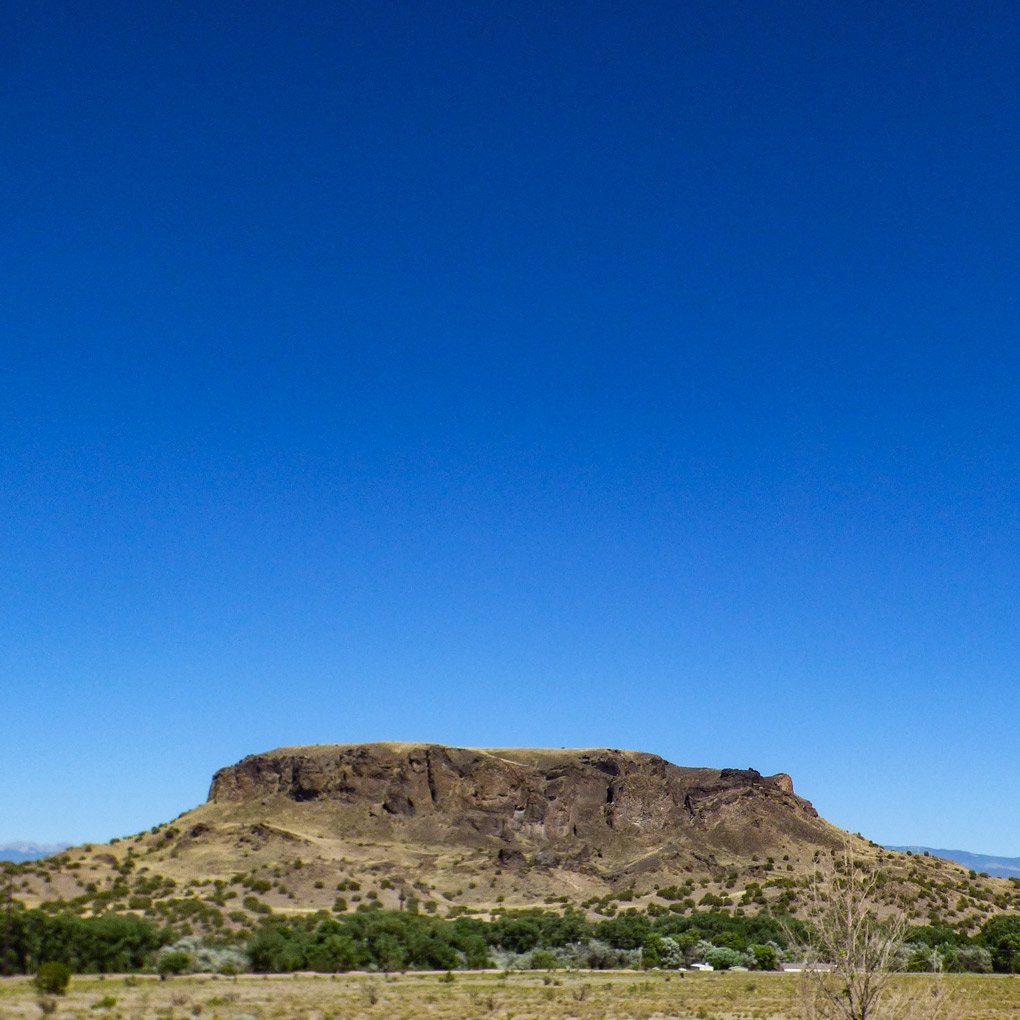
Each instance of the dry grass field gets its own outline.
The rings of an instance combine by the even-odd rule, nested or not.
[[[46,1015],[73,1020],[356,1020],[624,1020],[795,1020],[800,977],[791,974],[749,973],[668,974],[655,972],[510,973],[457,973],[451,982],[439,974],[299,976],[183,977],[161,982],[155,977],[74,977],[67,995],[41,1002],[28,978],[0,980],[0,1019],[5,1020],[37,1020]],[[1020,1016],[1020,977],[953,975],[943,978],[953,993],[952,1020],[1000,1020]],[[895,979],[904,983],[932,980],[924,976],[904,975]]]

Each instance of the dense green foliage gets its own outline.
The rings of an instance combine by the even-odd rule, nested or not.
[[[69,985],[72,972],[68,966],[61,962],[51,961],[40,964],[34,979],[35,988],[42,994],[49,995],[64,995]]]
[[[447,970],[463,966],[483,967],[488,965],[485,940],[477,931],[484,923],[465,919],[443,921],[407,913],[381,911],[357,914],[340,920],[322,916],[286,922],[270,921],[250,939],[248,948],[253,970],[269,972],[307,970],[330,972],[368,968],[390,971],[412,968]]]
[[[592,923],[577,911],[556,912],[538,909],[509,912],[489,922],[467,917],[444,920],[417,914],[381,911],[336,918],[319,914],[297,919],[270,918],[247,944],[253,969],[268,972],[314,970],[327,972],[366,968],[382,970],[480,968],[515,957],[514,964],[533,968],[572,964],[597,969],[641,963],[646,966],[678,966],[701,954],[708,942],[728,952],[719,958],[729,965],[774,966],[779,956],[775,947],[785,945],[787,926],[799,924],[765,916],[749,917],[706,912],[685,917],[670,914],[653,918],[635,911]]]
[[[992,965],[997,972],[1020,973],[1020,915],[1000,915],[990,918],[983,926],[977,940],[991,953]]]
[[[112,973],[139,970],[150,964],[154,953],[164,940],[163,934],[151,924],[137,917],[109,915],[83,919],[72,915],[51,915],[35,910],[12,911],[9,921],[10,929],[4,940],[8,948],[8,968],[15,973],[34,973],[45,962],[60,962],[75,972]]]
[[[90,918],[19,909],[12,913],[6,938],[10,971],[34,974],[47,964],[59,963],[74,972],[108,973],[155,969],[165,975],[205,969],[230,973],[249,968],[259,972],[433,969],[441,971],[499,966],[549,969],[562,966],[597,969],[634,966],[676,968],[701,959],[721,968],[740,965],[763,970],[776,969],[791,939],[802,945],[811,935],[805,923],[768,914],[746,915],[720,911],[648,913],[632,909],[592,921],[579,911],[538,909],[503,912],[490,921],[464,915],[444,918],[408,911],[367,910],[338,916],[325,912],[286,918],[269,913],[256,929],[220,933],[213,943],[193,935],[175,942],[171,931],[137,916],[108,914]],[[932,925],[910,929],[899,966],[908,970],[1020,971],[1020,915],[999,915],[988,920],[973,940],[946,926]]]
[[[156,968],[162,979],[172,975],[178,975],[186,973],[191,969],[192,959],[188,953],[182,950],[176,950],[169,952],[165,952],[158,957]]]

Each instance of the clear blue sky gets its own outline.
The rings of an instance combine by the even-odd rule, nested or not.
[[[100,839],[146,828],[204,800],[212,771],[249,753],[295,743],[412,739],[479,745],[603,745],[651,750],[681,764],[784,770],[827,818],[876,840],[1018,854],[1018,433],[1020,229],[1020,10],[1014,2],[833,3],[42,3],[12,0],[0,20],[0,354],[0,752],[0,839]]]

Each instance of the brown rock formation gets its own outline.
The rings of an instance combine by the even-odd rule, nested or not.
[[[25,872],[19,892],[28,905],[124,887],[124,876],[133,873],[145,890],[122,900],[121,909],[150,898],[152,917],[171,917],[183,896],[189,920],[201,914],[200,926],[251,925],[270,911],[281,914],[368,909],[418,909],[443,916],[545,905],[572,905],[603,917],[619,909],[659,911],[719,908],[810,912],[804,893],[821,865],[845,847],[889,875],[887,907],[911,901],[918,924],[940,905],[941,888],[975,882],[958,866],[933,858],[894,854],[826,823],[806,800],[796,795],[789,775],[763,776],[753,769],[680,768],[653,754],[609,749],[470,749],[428,744],[379,743],[285,748],[249,757],[215,774],[207,802],[147,831],[103,845],[71,848],[60,855],[60,867],[43,873]],[[983,902],[1010,903],[1016,892],[1005,880],[989,879]],[[973,931],[986,916],[975,908],[963,922]]]
[[[254,755],[216,773],[208,796],[211,805],[278,804],[307,805],[308,814],[328,823],[332,837],[364,835],[412,844],[489,848],[497,861],[519,855],[536,866],[581,865],[597,856],[617,875],[636,869],[661,871],[692,853],[703,861],[770,852],[798,844],[836,846],[839,834],[820,818],[810,803],[795,795],[787,775],[766,777],[753,770],[681,768],[653,754],[607,749],[577,750],[471,749],[425,744],[366,744],[290,748]],[[655,861],[647,861],[648,851],[656,851]]]

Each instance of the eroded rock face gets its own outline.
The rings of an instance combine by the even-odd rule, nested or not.
[[[209,800],[218,803],[283,798],[292,802],[341,805],[400,829],[438,823],[452,832],[511,844],[562,845],[564,854],[582,844],[589,848],[609,840],[680,839],[712,832],[714,842],[737,851],[768,843],[788,831],[794,838],[819,839],[824,826],[811,804],[795,795],[789,775],[763,776],[754,770],[681,768],[651,754],[604,749],[571,751],[511,749],[480,750],[430,745],[365,744],[290,748],[248,757],[214,775]]]

